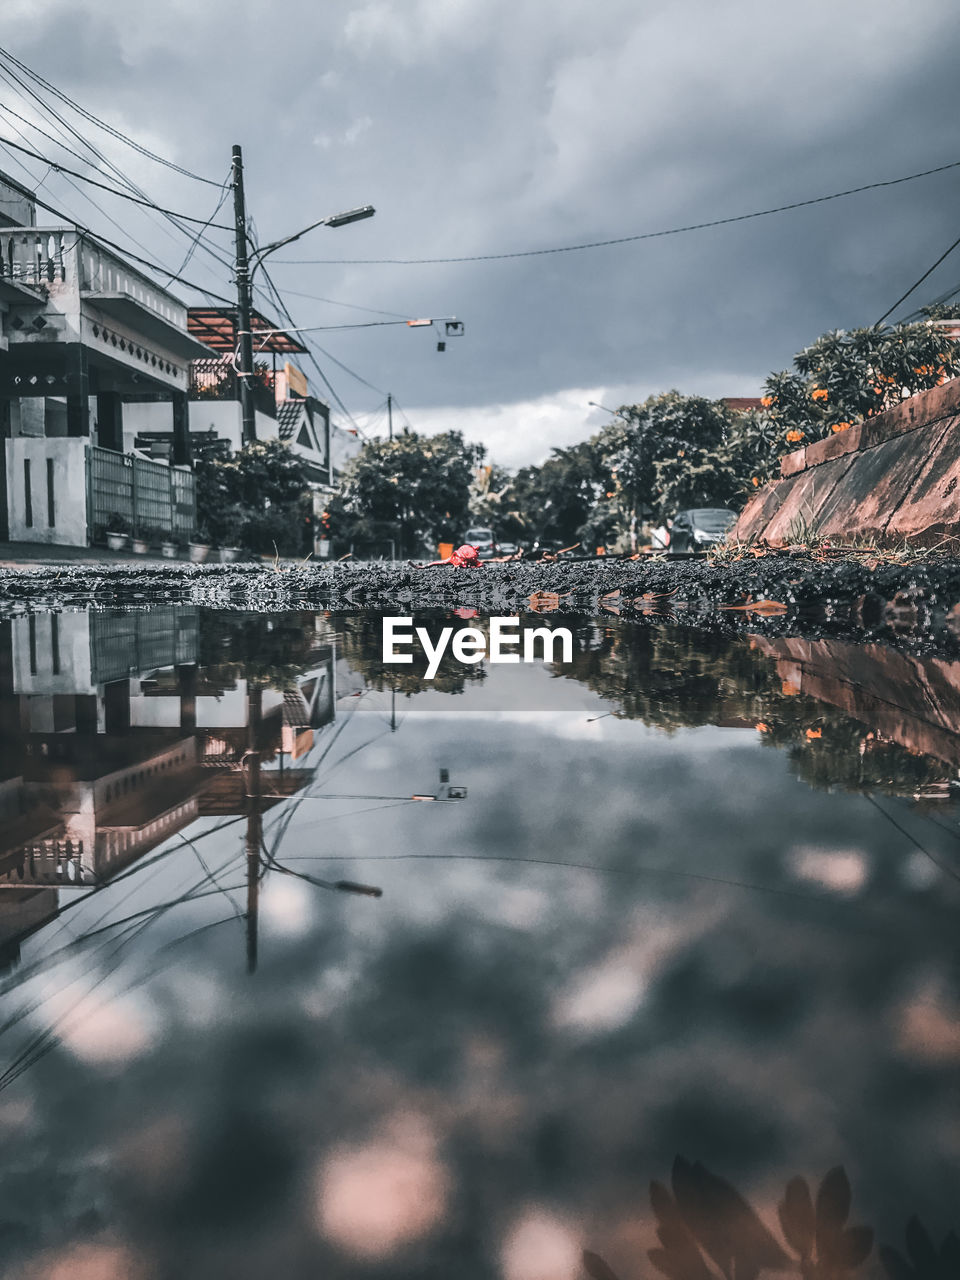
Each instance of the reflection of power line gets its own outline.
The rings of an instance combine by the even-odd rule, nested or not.
[[[880,805],[873,795],[865,794],[864,798],[897,830],[903,835],[940,870],[960,881],[960,873],[948,864],[942,862],[912,834],[904,827],[887,811]]]
[[[805,900],[834,903],[837,899],[831,894],[812,894],[780,886],[765,885],[728,878],[669,868],[642,866],[622,868],[550,859],[507,855],[483,855],[408,853],[404,854],[363,854],[319,855],[315,858],[292,858],[288,861],[346,861],[365,862],[406,861],[489,862],[526,864],[596,872],[619,876],[657,875],[716,884]]]

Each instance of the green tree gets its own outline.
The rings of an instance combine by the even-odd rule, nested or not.
[[[270,440],[252,442],[233,455],[209,455],[196,461],[198,523],[217,544],[224,545],[240,544],[251,551],[267,554],[275,550],[284,555],[302,555],[312,550],[311,497],[303,463],[283,441]]]
[[[648,514],[660,517],[672,514],[679,506],[725,505],[732,483],[721,451],[727,442],[735,416],[724,402],[686,395],[674,390],[647,398],[641,405],[623,406],[592,442],[601,463],[605,497],[616,505],[619,529],[634,547],[638,521]]]
[[[521,468],[505,492],[503,502],[523,541],[529,543],[544,539],[570,545],[582,539],[584,527],[594,510],[603,490],[593,442],[584,442],[568,448],[554,449],[543,465]]]
[[[795,356],[792,369],[772,374],[765,383],[764,406],[781,431],[785,449],[847,429],[851,425],[899,404],[904,398],[933,387],[960,373],[960,346],[943,327],[926,320],[915,323],[827,332]]]
[[[375,542],[396,539],[402,555],[418,554],[422,549],[461,537],[469,517],[470,486],[473,479],[477,456],[475,447],[468,445],[459,431],[449,431],[430,437],[408,430],[391,441],[369,440],[349,465],[339,492],[328,506],[333,537],[341,541]]]

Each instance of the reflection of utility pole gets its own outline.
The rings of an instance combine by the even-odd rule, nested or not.
[[[247,818],[246,841],[247,896],[246,907],[246,949],[248,973],[254,973],[257,967],[258,947],[258,906],[261,846],[262,842],[261,785],[260,756],[258,751],[248,751],[243,758],[243,772]]]
[[[262,795],[260,756],[258,745],[262,711],[262,689],[247,687],[248,748],[242,761],[245,801],[247,816],[246,845],[247,892],[246,915],[246,938],[247,972],[252,973],[257,969],[258,949],[258,929],[259,883],[261,863],[262,829],[261,799]]]
[[[391,690],[391,725],[390,723],[391,732],[395,732],[397,727],[396,718],[396,705],[395,707],[396,691],[394,687]]]
[[[387,401],[388,415],[388,438],[392,443],[393,437],[392,396],[392,394],[388,393]]]

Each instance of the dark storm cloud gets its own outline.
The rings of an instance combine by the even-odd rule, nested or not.
[[[313,6],[177,2],[135,13],[115,0],[75,7],[62,0],[19,0],[5,40],[14,53],[102,116],[196,171],[222,179],[233,141],[244,144],[250,209],[263,240],[278,237],[328,212],[371,201],[377,219],[336,232],[318,231],[277,258],[402,258],[494,253],[577,243],[724,217],[893,177],[957,159],[953,127],[957,15],[936,0],[903,6],[818,1],[802,8],[748,2],[655,4],[480,0],[393,4],[381,0]],[[326,349],[430,426],[466,425],[515,462],[587,431],[586,398],[628,398],[671,386],[714,394],[755,392],[762,378],[826,328],[872,323],[952,241],[959,178],[944,175],[754,222],[644,243],[512,261],[420,266],[281,265],[273,273],[284,288],[405,315],[460,315],[468,329],[441,357],[428,333],[390,328],[318,335]],[[206,215],[216,194],[110,146],[155,198]],[[300,325],[377,317],[290,295]],[[354,413],[375,408],[377,395],[325,361],[331,379]],[[182,250],[128,209],[122,220],[168,261],[178,263]],[[228,293],[228,272],[197,257],[191,274]],[[47,187],[108,235],[111,230],[53,177]],[[946,263],[917,302],[960,280],[960,264]],[[0,99],[21,106],[4,87]]]

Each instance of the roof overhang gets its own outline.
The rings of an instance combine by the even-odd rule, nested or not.
[[[188,327],[191,333],[215,351],[233,354],[238,343],[237,309],[208,307],[189,307],[188,312]],[[250,316],[254,356],[265,353],[278,354],[306,354],[308,349],[290,332],[284,331],[257,311],[252,310]]]
[[[81,296],[82,300],[93,305],[99,310],[150,340],[162,346],[172,354],[187,360],[211,357],[211,350],[188,333],[179,328],[126,292],[82,291]]]

